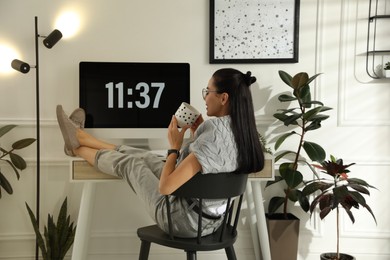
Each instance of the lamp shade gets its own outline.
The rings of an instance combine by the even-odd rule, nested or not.
[[[11,63],[11,67],[16,70],[20,72],[25,74],[29,72],[30,68],[30,65],[27,63],[17,59],[14,59]]]
[[[43,41],[43,43],[46,47],[50,49],[62,38],[62,33],[58,30],[56,29],[50,33]]]

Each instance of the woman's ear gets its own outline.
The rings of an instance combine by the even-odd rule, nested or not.
[[[221,103],[223,105],[225,105],[229,100],[229,94],[225,92],[223,94],[222,92]]]

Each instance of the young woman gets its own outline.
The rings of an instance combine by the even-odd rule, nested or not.
[[[184,135],[189,127],[185,127],[179,130],[175,116],[173,116],[168,128],[168,137],[170,148],[165,162],[149,151],[122,145],[113,145],[94,138],[82,129],[85,118],[85,112],[81,109],[76,109],[68,118],[61,106],[57,106],[57,117],[65,142],[65,151],[68,155],[82,157],[99,170],[125,179],[137,195],[144,203],[150,215],[163,230],[168,232],[168,223],[165,212],[165,201],[163,195],[170,194],[199,172],[206,174],[216,174],[220,172],[231,172],[235,171],[240,174],[245,174],[260,171],[264,164],[264,158],[256,127],[251,93],[249,87],[257,80],[248,72],[244,74],[234,69],[220,69],[213,74],[202,94],[206,104],[207,116],[212,117],[204,122],[201,115],[191,128],[193,135],[193,140],[183,146]],[[197,213],[192,210],[193,202],[171,196],[171,209],[174,235],[182,237],[197,237]],[[204,202],[203,206],[205,218],[202,235],[208,235],[218,228],[222,221],[221,212],[226,206],[226,200],[210,200]]]

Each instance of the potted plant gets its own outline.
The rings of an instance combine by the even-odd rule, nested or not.
[[[44,240],[39,230],[38,224],[33,212],[30,208],[26,202],[26,207],[28,211],[36,236],[38,245],[41,251],[42,257],[45,260],[60,260],[64,259],[65,255],[72,245],[74,241],[76,229],[73,222],[70,222],[70,216],[67,216],[67,199],[66,197],[62,205],[58,216],[57,223],[54,222],[54,217],[48,214],[47,226],[44,227]]]
[[[19,155],[14,151],[20,150],[28,146],[37,140],[33,138],[26,138],[16,141],[12,144],[10,149],[7,149],[0,146],[0,162],[7,164],[12,168],[18,180],[20,179],[20,175],[19,171],[24,170],[27,166],[25,160]],[[2,188],[9,194],[13,194],[13,189],[10,183],[7,178],[4,174],[4,167],[2,170],[0,167],[0,199],[2,196]],[[2,137],[16,127],[16,125],[7,125],[0,128],[0,138]]]
[[[327,253],[321,254],[321,260],[351,260],[355,259],[354,257],[346,254],[341,254],[339,249],[340,241],[340,223],[339,221],[340,209],[344,209],[351,220],[353,224],[355,220],[352,210],[350,209],[354,208],[359,209],[360,206],[365,208],[370,212],[376,223],[376,219],[374,213],[368,205],[363,195],[370,195],[368,188],[375,188],[362,179],[356,178],[350,178],[348,173],[350,172],[347,168],[355,164],[353,163],[344,166],[342,159],[337,159],[331,155],[331,160],[322,162],[320,165],[315,165],[313,166],[319,169],[331,179],[321,178],[317,178],[309,182],[302,191],[305,196],[308,196],[318,191],[320,192],[313,200],[310,205],[310,213],[313,214],[318,206],[319,210],[319,215],[322,220],[333,210],[336,210],[336,253]]]
[[[385,75],[386,78],[390,78],[390,62],[387,62],[384,67]]]
[[[324,160],[326,156],[324,149],[320,145],[306,140],[306,134],[321,127],[321,122],[330,116],[322,114],[331,108],[324,106],[322,102],[312,100],[310,88],[310,84],[319,74],[309,77],[307,73],[303,72],[299,73],[292,77],[287,73],[283,71],[279,71],[279,75],[283,82],[293,89],[291,94],[281,94],[278,98],[280,102],[294,102],[295,106],[291,108],[280,109],[273,115],[287,127],[293,126],[294,128],[285,133],[281,134],[277,139],[275,145],[275,152],[279,149],[286,139],[295,137],[298,143],[295,151],[290,150],[278,151],[275,155],[275,162],[284,158],[285,162],[281,163],[279,169],[279,176],[275,176],[275,180],[267,182],[266,187],[279,183],[283,185],[283,194],[271,198],[268,207],[268,214],[266,215],[271,248],[271,254],[273,259],[294,259],[297,255],[299,226],[299,219],[288,211],[289,202],[299,202],[301,208],[306,212],[309,210],[309,202],[307,197],[303,195],[301,190],[304,184],[303,175],[300,171],[299,167],[306,166],[315,174],[315,171],[308,160],[302,155],[304,150],[311,161],[316,161],[320,162]],[[276,213],[278,209],[283,206],[283,213]],[[286,230],[291,230],[291,238],[288,234]],[[289,247],[291,251],[285,250]],[[284,251],[279,249],[284,247]],[[297,127],[298,131],[293,130]]]

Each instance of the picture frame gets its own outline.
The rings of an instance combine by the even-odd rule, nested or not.
[[[222,63],[297,63],[299,58],[299,24],[300,0],[282,0],[278,1],[260,0],[210,0],[210,53],[209,61],[211,64]]]

